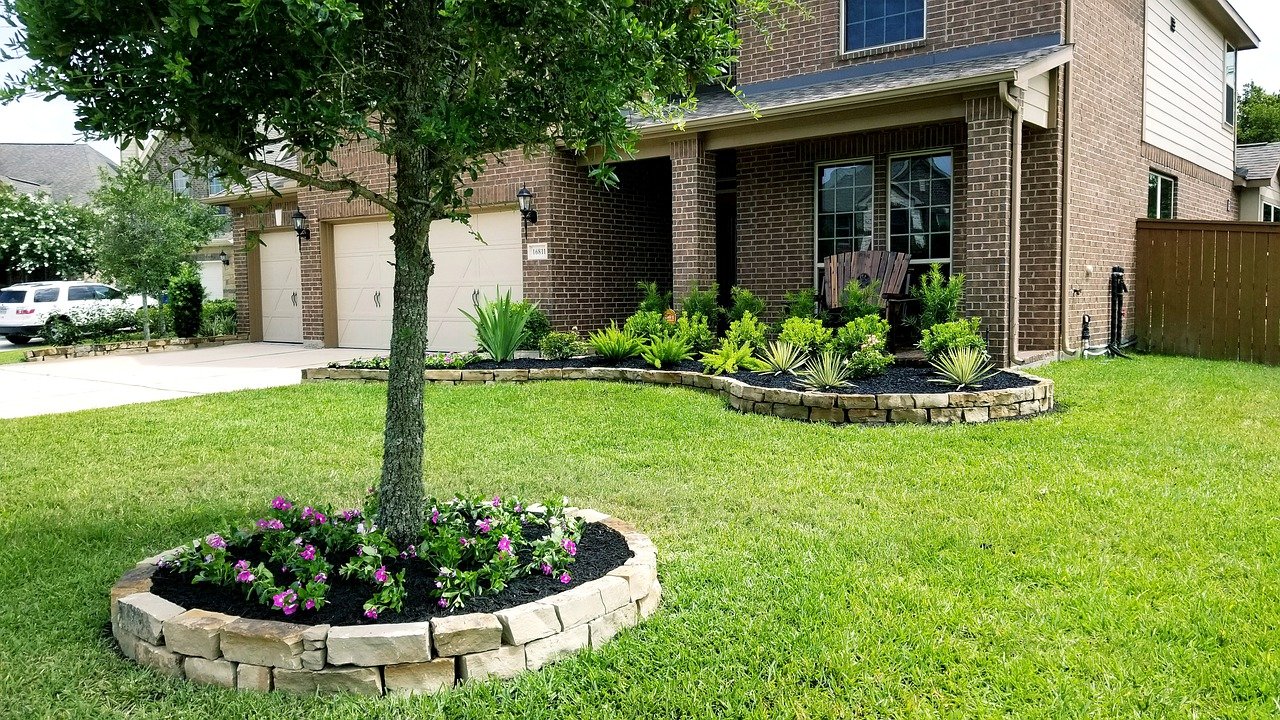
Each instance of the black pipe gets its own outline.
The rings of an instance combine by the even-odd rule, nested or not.
[[[1111,271],[1110,284],[1110,327],[1109,339],[1106,351],[1109,356],[1113,357],[1128,358],[1121,350],[1124,314],[1124,295],[1128,290],[1125,280],[1125,272],[1122,266],[1114,266]]]

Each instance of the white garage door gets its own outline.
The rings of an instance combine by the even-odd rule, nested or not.
[[[520,239],[520,218],[517,210],[473,214],[470,226],[482,236],[484,244],[475,239],[466,226],[441,220],[432,224],[430,242],[436,268],[429,290],[429,347],[433,350],[475,350],[476,344],[473,325],[460,311],[472,309],[472,293],[478,289],[483,297],[492,297],[496,287],[511,291],[514,299],[522,298],[522,251]],[[390,239],[393,225],[381,222],[334,226],[335,287],[337,304],[338,344],[344,347],[385,349],[389,347],[394,269],[390,264],[394,257]]]
[[[212,261],[199,261],[199,272],[203,288],[205,292],[205,300],[221,300],[224,296],[224,265],[219,259]]]
[[[270,342],[285,342],[300,343],[302,339],[302,317],[299,249],[297,235],[292,232],[262,233],[262,244],[255,250],[259,255],[263,340]]]

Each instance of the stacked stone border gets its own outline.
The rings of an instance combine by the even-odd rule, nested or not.
[[[512,678],[525,671],[535,670],[586,648],[596,649],[655,612],[661,597],[655,545],[632,525],[593,510],[574,510],[570,513],[588,522],[600,522],[622,534],[634,556],[603,577],[543,599],[492,613],[475,613],[443,617],[424,622],[354,626],[307,625],[251,619],[179,606],[150,592],[157,563],[178,548],[143,561],[116,583],[110,593],[111,628],[123,654],[139,664],[175,678],[237,690],[301,694],[350,692],[368,695],[434,693],[467,681]]]
[[[26,362],[55,360],[121,354],[134,354],[165,351],[215,347],[248,342],[248,334],[234,334],[217,336],[189,338],[174,338],[131,341],[36,348],[25,352]]]
[[[596,367],[592,368],[562,368],[471,370],[427,370],[424,374],[427,382],[449,385],[486,384],[552,380],[591,380],[637,382],[664,385],[677,385],[717,392],[726,398],[730,407],[738,411],[798,420],[836,424],[869,424],[902,423],[922,424],[975,423],[1032,416],[1051,411],[1054,407],[1054,382],[1014,370],[1005,371],[1035,381],[1034,385],[1010,389],[918,394],[840,394],[757,387],[735,379],[694,372]],[[303,370],[303,379],[309,381],[340,380],[387,381],[388,370],[314,368]]]

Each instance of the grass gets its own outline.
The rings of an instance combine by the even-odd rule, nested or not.
[[[1275,368],[1164,358],[1066,363],[1047,368],[1066,411],[1038,419],[976,427],[831,428],[726,412],[720,399],[686,390],[583,382],[429,389],[426,480],[431,494],[511,492],[532,498],[561,495],[634,521],[658,543],[665,596],[661,613],[603,648],[511,682],[474,685],[436,697],[385,700],[260,696],[196,687],[158,677],[121,659],[106,632],[106,588],[139,558],[257,514],[274,494],[354,503],[378,473],[383,387],[335,383],[205,397],[0,423],[0,715],[23,708],[15,717],[244,718],[433,718],[1260,717],[1280,714],[1280,492],[1280,382]]]
[[[0,351],[0,365],[19,363],[25,361],[25,349],[14,350]]]

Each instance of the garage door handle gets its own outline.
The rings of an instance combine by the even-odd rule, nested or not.
[[[293,306],[297,307],[298,303],[298,293],[294,292],[291,299],[292,301]]]
[[[380,295],[380,291],[375,291],[373,298],[375,307],[381,308]]]

